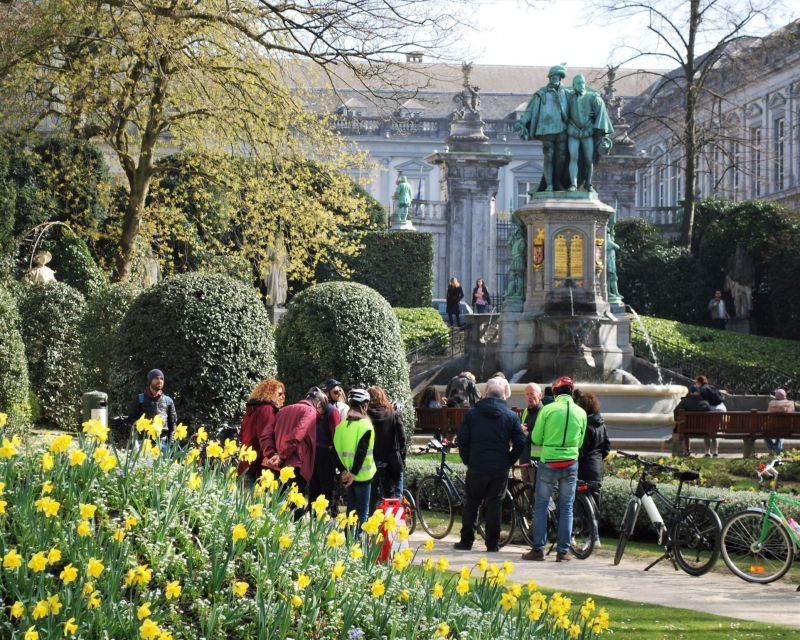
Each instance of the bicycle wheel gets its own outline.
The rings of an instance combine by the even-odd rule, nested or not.
[[[752,510],[738,513],[731,517],[722,528],[721,541],[721,551],[724,562],[735,575],[748,582],[765,584],[779,579],[788,571],[792,564],[794,556],[794,547],[793,542],[777,517],[773,515],[768,516],[763,510]],[[768,518],[766,535],[761,541],[761,532],[765,517]]]
[[[525,542],[528,546],[532,546],[533,539],[532,535],[534,490],[533,486],[519,480],[509,482],[509,491],[514,501],[517,518],[517,523],[523,538]]]
[[[415,531],[417,518],[416,517],[416,507],[414,499],[410,491],[404,489],[402,497],[402,504],[404,508],[405,520],[406,526],[410,535]]]
[[[595,518],[593,505],[589,497],[583,493],[578,493],[575,498],[573,506],[572,535],[570,549],[573,555],[577,558],[582,560],[588,558],[591,554],[594,548],[595,542]]]
[[[633,499],[628,503],[619,534],[619,538],[613,562],[615,566],[619,564],[623,555],[628,540],[632,534],[636,523],[641,502],[637,499]]]
[[[513,536],[517,517],[513,499],[507,490],[501,504],[501,516],[500,529],[498,541],[498,546],[502,547],[508,544],[511,540]],[[483,502],[479,509],[476,527],[478,533],[485,539],[485,510]]]
[[[721,524],[717,513],[706,504],[695,503],[690,505],[682,511],[680,519],[676,522],[671,533],[672,552],[676,563],[683,571],[692,576],[699,576],[709,571],[717,561],[719,554],[721,531]]]
[[[442,479],[436,476],[427,476],[421,480],[417,488],[416,500],[417,514],[421,525],[430,536],[436,539],[441,539],[448,535],[453,525],[454,519],[453,497],[448,487]]]

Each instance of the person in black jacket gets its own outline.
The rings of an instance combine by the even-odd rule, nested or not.
[[[676,424],[678,419],[678,411],[683,411],[700,412],[711,411],[711,407],[709,403],[701,397],[699,388],[695,383],[689,386],[688,394],[681,399],[674,411],[674,415]],[[683,439],[684,451],[684,456],[691,456],[691,448],[689,435],[685,435]]]
[[[177,423],[177,416],[174,402],[171,398],[163,393],[164,383],[164,373],[158,369],[153,369],[147,373],[147,385],[144,391],[133,400],[128,409],[128,419],[130,424],[134,424],[142,415],[151,421],[157,414],[162,419],[162,431],[160,438],[162,451],[164,450],[171,437]]]
[[[447,407],[456,406],[451,403],[451,398],[457,394],[466,399],[470,407],[474,406],[480,397],[476,384],[475,375],[468,371],[464,371],[455,376],[449,381],[445,391],[445,396],[447,399]]]
[[[406,445],[406,437],[399,414],[393,408],[384,390],[378,386],[372,386],[367,389],[370,396],[370,401],[367,414],[375,428],[375,439],[373,449],[373,456],[376,466],[376,472],[372,482],[370,513],[374,511],[379,499],[396,497],[397,487],[404,469],[404,461]]]
[[[575,389],[573,396],[575,401],[587,414],[587,427],[583,443],[579,452],[579,459],[578,478],[590,484],[590,492],[599,510],[601,495],[601,487],[604,471],[604,460],[612,450],[604,420],[600,412],[600,403],[597,396],[593,393]]]
[[[446,309],[448,316],[448,320],[451,326],[456,327],[461,326],[460,317],[460,302],[464,297],[464,292],[457,278],[454,276],[449,279],[449,284],[446,295]],[[452,321],[455,315],[455,323]]]
[[[506,492],[509,470],[519,457],[525,442],[519,417],[508,408],[503,398],[506,381],[493,377],[486,384],[483,398],[466,415],[458,433],[458,445],[460,457],[467,467],[466,482],[466,496],[462,519],[461,540],[453,546],[458,550],[470,550],[474,541],[474,531],[479,507],[482,501],[485,505],[486,522],[485,527],[487,552],[498,551],[502,499]]]
[[[472,304],[474,313],[484,313],[488,312],[491,306],[491,298],[489,293],[482,278],[478,278],[472,292]]]

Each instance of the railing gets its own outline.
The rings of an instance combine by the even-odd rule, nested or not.
[[[678,206],[670,206],[666,207],[638,207],[635,209],[637,216],[648,221],[657,226],[672,226],[681,224],[681,208]]]
[[[330,121],[332,128],[336,131],[345,135],[354,136],[369,136],[396,137],[411,136],[444,140],[450,129],[450,118],[404,119],[395,119],[373,116],[333,116]],[[501,141],[508,139],[515,139],[516,134],[513,129],[515,122],[508,120],[490,120],[485,123],[484,132],[489,138]]]
[[[800,380],[791,374],[769,366],[757,366],[744,363],[735,367],[727,362],[688,351],[680,345],[662,339],[651,339],[660,368],[669,370],[692,379],[699,374],[706,375],[714,385],[727,391],[732,394],[745,395],[771,395],[777,387],[785,389],[790,397],[797,397],[800,392]],[[633,325],[631,337],[636,355],[648,361],[652,360],[645,336],[637,326]]]
[[[411,207],[411,213],[410,218],[413,222],[418,221],[422,222],[425,221],[429,222],[446,221],[446,202],[439,201],[421,200],[413,199]]]
[[[451,328],[449,334],[438,336],[406,352],[406,358],[409,364],[416,364],[425,361],[429,361],[432,357],[446,359],[450,359],[462,355],[465,349],[465,344],[464,337],[465,333],[463,328]]]

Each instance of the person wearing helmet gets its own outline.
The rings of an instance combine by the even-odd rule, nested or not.
[[[341,480],[346,489],[346,500],[347,512],[355,511],[358,517],[359,529],[369,516],[371,485],[376,469],[373,453],[375,438],[375,431],[372,423],[367,414],[371,396],[365,389],[355,388],[350,390],[348,397],[349,411],[346,417],[336,428],[333,440],[337,458],[337,466],[342,473]]]
[[[568,377],[561,377],[553,385],[554,402],[542,408],[537,417],[531,437],[532,445],[541,449],[536,481],[533,532],[533,548],[522,556],[523,560],[543,561],[547,532],[548,506],[554,490],[558,486],[559,511],[556,562],[572,560],[569,550],[572,532],[572,512],[577,483],[579,449],[583,442],[587,426],[587,413],[573,401],[572,394],[574,387],[572,379]]]

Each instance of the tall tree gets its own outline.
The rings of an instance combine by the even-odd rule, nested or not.
[[[368,84],[370,78],[396,67],[396,54],[432,46],[444,40],[454,22],[448,5],[438,9],[424,0],[306,0],[274,3],[263,0],[59,0],[69,7],[82,6],[86,20],[52,39],[52,44],[15,60],[15,72],[0,79],[0,106],[16,103],[14,126],[20,126],[24,115],[33,126],[50,116],[78,136],[98,139],[116,154],[129,188],[115,262],[116,278],[127,281],[145,217],[147,197],[154,177],[170,168],[156,159],[169,151],[184,148],[253,156],[290,171],[294,161],[310,156],[333,173],[348,166],[340,139],[329,132],[322,117],[307,110],[306,97],[299,87],[307,86],[310,67],[329,76],[346,75],[347,81]],[[310,211],[294,212],[306,234],[316,233]],[[7,0],[22,10],[38,0]],[[29,109],[19,109],[19,96],[27,97]],[[302,180],[302,173],[286,178]],[[0,42],[6,28],[0,25]]]
[[[743,45],[752,45],[756,40],[754,36],[765,32],[773,13],[778,16],[779,0],[619,0],[615,1],[597,0],[594,4],[613,22],[623,22],[633,18],[646,19],[646,30],[637,43],[629,39],[620,49],[622,65],[640,60],[644,66],[661,67],[669,65],[672,70],[654,74],[654,84],[644,97],[637,112],[638,119],[653,120],[668,131],[682,151],[681,168],[683,176],[683,211],[681,243],[687,247],[691,245],[695,208],[699,156],[711,138],[711,132],[725,130],[728,139],[732,133],[719,124],[703,129],[705,115],[701,115],[701,106],[719,104],[718,83],[714,82],[714,72],[728,64],[728,80],[738,80],[732,71],[737,51]]]

